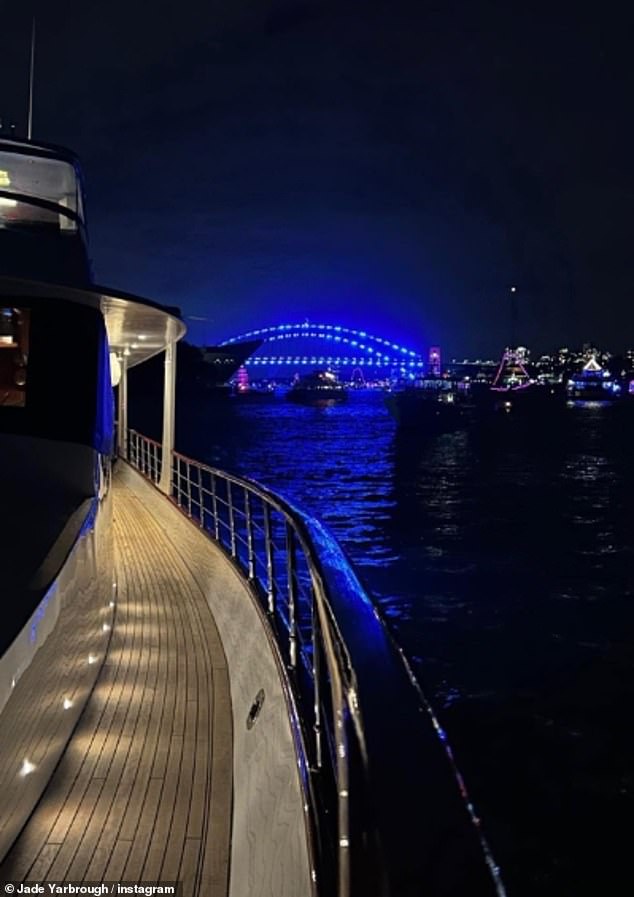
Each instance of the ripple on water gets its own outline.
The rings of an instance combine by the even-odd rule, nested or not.
[[[629,712],[634,695],[631,643],[634,633],[634,534],[630,519],[634,501],[634,470],[623,435],[633,431],[631,409],[567,408],[551,430],[519,420],[494,421],[455,433],[414,437],[397,432],[378,395],[355,395],[349,403],[323,413],[282,402],[229,408],[210,416],[209,430],[201,429],[199,408],[181,444],[183,451],[258,479],[325,520],[341,540],[418,671],[454,745],[514,897],[634,891],[634,879],[621,811],[610,801],[633,779],[634,735]]]

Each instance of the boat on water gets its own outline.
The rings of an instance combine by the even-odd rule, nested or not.
[[[581,369],[570,377],[566,386],[566,391],[568,398],[581,401],[613,401],[621,397],[622,389],[617,379],[601,366],[593,354]]]
[[[80,171],[74,155],[42,144],[0,141],[0,475],[2,487],[2,624],[0,638],[0,877],[3,882],[180,882],[184,897],[454,897],[505,894],[500,875],[438,719],[404,657],[335,540],[321,523],[264,486],[188,458],[175,449],[176,345],[186,332],[179,310],[94,284],[88,262]],[[160,353],[164,361],[162,442],[151,440],[128,426],[128,373]]]
[[[347,392],[335,373],[329,370],[316,370],[309,374],[297,377],[287,392],[287,398],[292,401],[304,404],[330,404],[347,400]]]
[[[479,397],[481,406],[487,406],[495,411],[526,411],[545,412],[558,406],[564,394],[560,384],[546,383],[532,377],[527,370],[524,350],[520,348],[506,348],[488,392],[473,393]]]
[[[386,407],[399,426],[410,429],[419,429],[432,431],[452,429],[464,423],[470,407],[468,383],[440,377],[431,376],[418,378],[412,384],[397,388],[388,393],[385,398]]]

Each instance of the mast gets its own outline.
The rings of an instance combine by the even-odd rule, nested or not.
[[[32,137],[33,107],[34,72],[35,46],[35,16],[33,16],[32,25],[30,61],[29,88],[27,140],[31,141]]]
[[[511,310],[511,337],[510,348],[512,349],[516,348],[517,332],[517,290],[516,286],[510,286]]]

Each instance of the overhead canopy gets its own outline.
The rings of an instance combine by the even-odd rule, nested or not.
[[[186,330],[175,309],[166,309],[144,301],[118,295],[104,295],[102,297],[102,309],[104,313],[111,351],[125,358],[126,366],[130,368],[145,361],[165,349],[168,344],[182,338]]]
[[[128,368],[139,364],[164,350],[169,344],[182,338],[187,330],[178,309],[159,305],[149,300],[99,286],[92,286],[88,289],[80,289],[73,287],[3,277],[0,282],[0,294],[7,298],[24,299],[30,296],[64,299],[101,308],[104,315],[111,351],[124,359]]]

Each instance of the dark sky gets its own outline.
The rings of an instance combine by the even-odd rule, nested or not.
[[[617,18],[606,4],[587,11],[514,3],[288,0],[144,2],[27,2],[0,3],[0,115],[25,129],[30,10],[39,13],[34,137],[71,146],[83,160],[87,186],[91,249],[99,281],[181,306],[185,314],[208,318],[191,324],[194,339],[216,340],[255,326],[306,318],[356,325],[422,348],[439,341],[447,354],[498,354],[509,333],[508,286],[519,284],[521,340],[537,349],[592,339],[615,350],[634,343],[634,279],[631,244],[634,189],[632,19]]]

